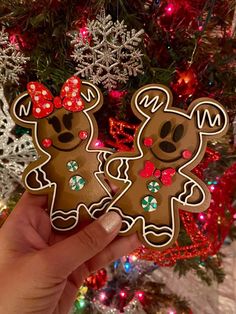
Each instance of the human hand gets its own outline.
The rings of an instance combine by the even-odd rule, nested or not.
[[[0,231],[0,276],[1,280],[0,291],[0,314],[22,313],[47,314],[67,314],[72,306],[78,290],[85,278],[95,271],[110,263],[122,255],[126,255],[138,247],[140,243],[135,234],[124,238],[116,238],[121,226],[121,219],[117,213],[111,212],[104,215],[81,230],[70,236],[56,234],[51,228],[49,217],[45,210],[47,202],[46,197],[33,195],[26,192],[21,199],[3,226]]]

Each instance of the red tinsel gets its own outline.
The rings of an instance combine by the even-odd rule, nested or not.
[[[90,288],[95,289],[93,290],[98,290],[105,286],[105,285],[107,281],[107,273],[105,269],[102,269],[96,272],[96,273],[91,275],[85,280],[85,284]]]
[[[123,121],[119,121],[112,118],[110,118],[109,121],[109,125],[110,129],[109,132],[112,137],[112,140],[107,140],[106,144],[117,149],[119,151],[130,151],[133,145],[134,136],[136,131],[138,127],[137,125],[133,125]]]

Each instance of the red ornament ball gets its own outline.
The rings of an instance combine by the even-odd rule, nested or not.
[[[53,142],[52,141],[51,139],[47,138],[46,138],[42,141],[42,145],[46,148],[47,148],[51,147]]]
[[[79,138],[82,140],[86,140],[88,137],[88,132],[86,131],[80,131],[79,134]]]
[[[85,284],[90,288],[96,290],[98,290],[105,286],[105,285],[107,282],[108,277],[107,276],[107,271],[105,269],[101,269],[96,273],[92,275],[91,275],[85,280]]]
[[[197,75],[196,75],[195,71],[191,68],[188,69],[184,71],[177,70],[175,79],[174,80],[172,84],[171,83],[172,88],[178,96],[180,98],[187,98],[192,96],[195,92],[198,85]]]

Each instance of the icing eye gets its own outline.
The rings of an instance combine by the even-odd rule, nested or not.
[[[63,117],[63,123],[65,127],[69,130],[73,129],[72,128],[72,124],[73,114],[72,112],[68,114],[65,114]]]
[[[61,125],[59,119],[55,116],[53,117],[48,119],[48,123],[51,124],[56,132],[59,133],[61,132]]]
[[[80,131],[79,134],[80,139],[82,140],[86,140],[88,136],[88,132],[86,131]]]
[[[172,122],[168,121],[162,126],[160,134],[161,139],[162,138],[164,138],[170,133],[171,129],[171,123]]]
[[[173,140],[174,142],[178,142],[182,137],[184,132],[184,127],[181,123],[180,125],[178,125],[175,129],[173,136]]]
[[[51,139],[49,138],[45,138],[42,142],[43,147],[47,148],[51,147],[53,143]]]

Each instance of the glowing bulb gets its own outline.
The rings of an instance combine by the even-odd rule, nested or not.
[[[201,221],[205,220],[205,215],[202,213],[200,213],[198,217],[200,221],[201,219]]]
[[[131,262],[130,264],[129,260],[128,258],[124,264],[124,268],[127,273],[130,272],[131,268]]]
[[[84,27],[80,28],[80,33],[83,39],[86,39],[88,36],[88,28],[87,27]]]
[[[94,148],[100,148],[104,147],[104,143],[100,140],[98,140],[98,139],[94,141],[94,146],[93,144]]]
[[[210,186],[210,190],[212,193],[215,189],[215,186],[213,185]]]
[[[107,297],[105,293],[103,292],[102,292],[99,297],[100,301],[104,301],[106,298]]]
[[[120,260],[116,260],[114,263],[114,268],[117,269],[120,263]]]
[[[170,3],[170,4],[167,5],[165,9],[165,10],[168,15],[172,15],[174,12],[174,5]]]
[[[138,258],[136,257],[138,256],[132,255],[131,254],[130,258],[132,262],[136,262]]]
[[[136,292],[136,294],[137,298],[141,301],[143,301],[144,297],[144,292],[143,291],[140,291]]]
[[[126,91],[112,90],[109,92],[109,96],[114,99],[121,100],[121,99],[126,93]]]
[[[121,291],[120,294],[121,299],[122,298],[126,298],[127,297],[127,293],[125,291]]]
[[[81,299],[79,302],[79,306],[80,308],[84,308],[85,306],[85,300]]]

